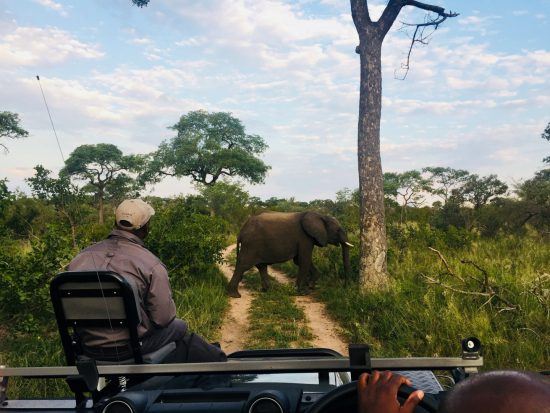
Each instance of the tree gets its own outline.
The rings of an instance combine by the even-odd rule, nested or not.
[[[5,179],[0,179],[0,217],[4,216],[4,211],[9,203],[13,202],[15,198],[14,194],[8,189],[7,184],[8,181],[7,178],[3,178]],[[2,232],[1,230],[0,233]]]
[[[400,220],[403,221],[403,217],[406,213],[408,207],[419,207],[425,202],[425,193],[431,192],[431,182],[427,179],[422,177],[421,171],[411,170],[401,173],[384,173],[384,189],[385,193],[394,198],[398,203],[400,200],[401,210]]]
[[[94,195],[98,201],[99,224],[104,224],[104,201],[110,197],[123,197],[131,192],[134,197],[140,185],[128,172],[138,172],[143,165],[143,158],[136,155],[129,155],[125,156],[119,148],[112,144],[101,143],[93,145],[82,145],[76,148],[65,162],[65,167],[60,171],[61,176],[69,176],[86,182],[83,190]]]
[[[195,181],[204,185],[213,185],[222,177],[240,177],[253,184],[262,183],[270,167],[257,157],[265,151],[268,147],[261,136],[245,134],[245,129],[240,120],[225,112],[210,113],[200,110],[181,116],[180,121],[170,128],[177,131],[177,135],[168,142],[163,142],[152,156],[148,167],[141,177],[143,182],[157,182],[163,174],[178,177],[189,176]]]
[[[481,178],[476,174],[471,174],[468,178],[458,192],[459,192],[463,199],[473,204],[474,209],[478,210],[496,196],[505,194],[508,189],[507,185],[503,182],[499,180],[497,176],[493,174]]]
[[[358,161],[361,207],[360,227],[361,231],[361,251],[359,269],[360,286],[363,290],[381,288],[387,285],[387,273],[386,260],[387,248],[385,226],[383,181],[380,153],[380,128],[382,87],[381,66],[381,50],[383,40],[404,6],[411,6],[435,13],[436,17],[416,26],[411,45],[411,49],[415,42],[426,41],[422,34],[425,27],[437,28],[445,20],[458,14],[445,12],[444,8],[423,3],[413,0],[390,0],[378,21],[374,22],[370,19],[367,0],[350,0],[353,20],[359,36],[359,44],[355,50],[360,56],[360,89],[358,131]]]
[[[524,203],[524,211],[525,215],[522,221],[521,226],[536,216],[540,224],[539,229],[550,226],[550,168],[537,171],[534,177],[522,183],[517,186],[516,192],[520,198]]]
[[[40,164],[35,167],[35,176],[25,179],[31,188],[33,195],[42,200],[52,204],[56,210],[68,221],[71,231],[73,247],[77,248],[76,235],[76,224],[80,215],[80,206],[84,199],[84,194],[76,185],[72,184],[68,176],[61,176],[58,178],[51,177],[51,171],[45,168]]]
[[[234,229],[238,230],[248,215],[249,215],[247,206],[250,198],[249,194],[243,189],[242,185],[224,181],[220,181],[214,185],[203,185],[199,187],[199,192],[205,199],[211,215],[222,218],[233,225]]]
[[[541,136],[541,138],[542,138],[550,142],[550,122],[549,122]],[[550,164],[550,156],[548,156],[543,159],[543,163]]]
[[[19,116],[18,114],[6,111],[2,111],[4,112],[0,112],[0,138],[16,139],[23,138],[28,136],[28,132],[20,126],[19,122],[20,122]],[[3,149],[6,154],[8,150],[6,145],[0,142],[0,145]]]
[[[455,169],[448,167],[425,167],[422,171],[429,174],[428,178],[432,184],[437,185],[433,189],[432,193],[439,196],[447,203],[452,192],[452,190],[457,188],[466,181],[469,175],[468,171],[459,169]]]

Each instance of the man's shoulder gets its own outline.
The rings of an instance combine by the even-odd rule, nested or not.
[[[164,265],[160,259],[152,252],[144,246],[134,243],[130,241],[123,241],[119,244],[123,247],[117,254],[128,254],[128,259],[133,260],[137,263],[138,262],[143,266],[149,267],[151,270],[158,265]]]

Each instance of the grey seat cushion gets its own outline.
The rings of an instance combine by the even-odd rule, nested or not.
[[[144,364],[159,364],[171,353],[176,349],[176,342],[171,342],[153,352],[142,355]],[[97,360],[97,365],[124,365],[135,364],[134,358],[129,358],[129,359],[118,361],[107,361]]]

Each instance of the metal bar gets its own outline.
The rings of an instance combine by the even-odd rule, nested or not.
[[[350,367],[348,358],[314,358],[298,360],[286,359],[259,359],[255,360],[248,359],[231,359],[227,362],[201,363],[159,364],[98,366],[99,376],[122,375],[164,375],[187,374],[228,373],[263,373],[341,371],[347,371],[364,370],[364,367]],[[475,360],[467,360],[460,358],[371,358],[371,368],[379,370],[447,370],[457,367],[474,368],[483,366],[483,357]],[[7,377],[62,378],[78,374],[76,367],[70,366],[66,367],[40,367],[0,368],[0,377]]]

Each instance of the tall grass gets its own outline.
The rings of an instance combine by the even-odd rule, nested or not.
[[[440,249],[456,277],[451,276],[439,257],[425,246],[411,247],[390,255],[387,266],[392,280],[385,291],[361,293],[354,282],[345,282],[340,278],[339,255],[328,249],[317,249],[315,261],[322,274],[316,294],[327,304],[328,310],[342,325],[350,341],[370,343],[376,356],[454,356],[459,354],[461,338],[474,335],[482,340],[487,368],[509,368],[543,370],[550,367],[550,247],[539,237],[532,234],[524,237],[504,236],[492,239],[479,239],[464,249]],[[489,303],[486,297],[451,290],[453,284],[463,291],[482,292],[482,285],[470,277],[483,278],[483,270],[487,273],[489,283],[508,304],[495,298]],[[445,286],[428,283],[426,276],[441,281]],[[295,267],[285,263],[284,269],[295,272]],[[474,262],[480,269],[460,261],[467,260]],[[464,283],[457,284],[458,277],[465,279]],[[355,251],[351,259],[357,259]]]

